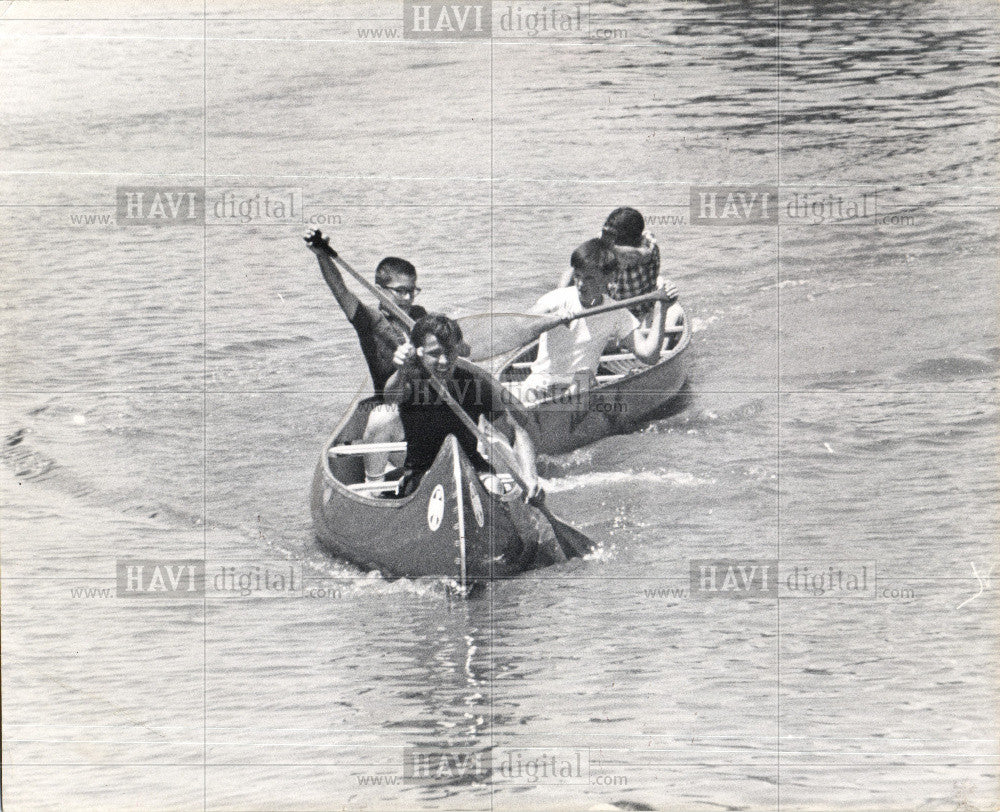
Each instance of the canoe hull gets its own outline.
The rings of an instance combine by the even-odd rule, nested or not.
[[[679,394],[687,379],[685,350],[689,347],[691,331],[685,318],[682,332],[669,348],[664,350],[658,363],[650,366],[635,362],[633,372],[615,381],[596,386],[579,397],[563,401],[558,398],[525,407],[534,422],[533,428],[537,433],[536,445],[539,452],[554,455],[568,452],[615,434],[625,433],[639,427]],[[534,344],[513,358],[511,363],[533,356]],[[511,365],[501,372],[501,378],[509,378]]]
[[[531,568],[535,562],[538,540],[520,538],[502,502],[492,497],[482,485],[474,469],[454,437],[449,437],[413,495],[400,499],[377,498],[356,493],[344,484],[361,478],[359,458],[331,459],[328,449],[332,445],[358,439],[363,431],[365,411],[356,409],[347,416],[324,449],[314,475],[311,494],[311,507],[316,537],[326,550],[361,566],[397,576],[416,577],[427,576],[448,578],[464,586],[473,582],[514,575]]]

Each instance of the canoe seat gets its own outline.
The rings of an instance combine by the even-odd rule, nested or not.
[[[406,441],[399,442],[382,442],[350,444],[331,446],[328,451],[331,456],[350,455],[360,455],[372,453],[381,453],[406,452]]]
[[[623,354],[619,356],[606,356],[602,358],[600,369],[609,374],[601,375],[597,375],[598,382],[605,382],[601,379],[612,377],[612,378],[619,379],[647,366],[641,363],[632,354]]]
[[[391,494],[398,494],[399,485],[402,480],[392,480],[390,481],[369,481],[348,485],[347,488],[353,492],[368,496],[379,496]]]
[[[610,362],[624,362],[635,363],[635,356],[629,352],[623,352],[621,353],[608,353],[601,356],[601,363],[606,364]]]
[[[596,376],[596,380],[599,385],[614,383],[628,376],[625,374],[614,374],[612,375],[600,375]]]
[[[601,366],[607,367],[612,364],[624,364],[626,368],[630,369],[636,365],[636,361],[635,356],[631,353],[610,353],[612,354],[603,355],[600,362]],[[515,370],[529,370],[533,361],[527,361],[525,362],[516,362],[510,365],[510,369]]]

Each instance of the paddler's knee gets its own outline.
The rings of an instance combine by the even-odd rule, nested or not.
[[[680,326],[683,322],[684,311],[680,304],[675,301],[667,310],[665,317],[665,327],[668,328]]]
[[[504,486],[502,481],[495,473],[482,473],[479,478],[486,491],[492,495],[500,497],[504,496]]]

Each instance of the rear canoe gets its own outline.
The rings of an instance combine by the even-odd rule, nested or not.
[[[537,540],[520,538],[502,502],[486,492],[476,472],[454,436],[448,436],[430,470],[424,476],[414,493],[405,498],[383,498],[365,492],[362,456],[341,451],[362,439],[369,412],[377,403],[371,397],[357,404],[343,419],[324,448],[312,482],[311,507],[315,532],[322,546],[332,554],[386,574],[410,577],[431,576],[449,579],[464,588],[475,582],[518,574],[536,566]]]
[[[536,446],[539,453],[556,454],[568,452],[614,434],[626,433],[640,426],[678,394],[686,381],[685,354],[691,340],[691,326],[679,304],[671,308],[669,331],[658,363],[648,366],[630,353],[614,350],[604,354],[598,370],[596,384],[581,397],[570,399],[552,398],[524,406],[534,423],[533,430],[537,431]],[[498,376],[502,382],[516,382],[525,378],[537,353],[537,340],[514,353],[500,368]]]

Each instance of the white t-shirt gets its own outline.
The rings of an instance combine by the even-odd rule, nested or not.
[[[567,326],[559,326],[541,335],[536,361],[531,365],[531,385],[571,385],[577,372],[596,374],[602,352],[609,340],[625,338],[640,325],[628,309],[624,308],[573,321]],[[535,314],[577,314],[584,310],[575,285],[552,291],[542,296],[531,310]]]

